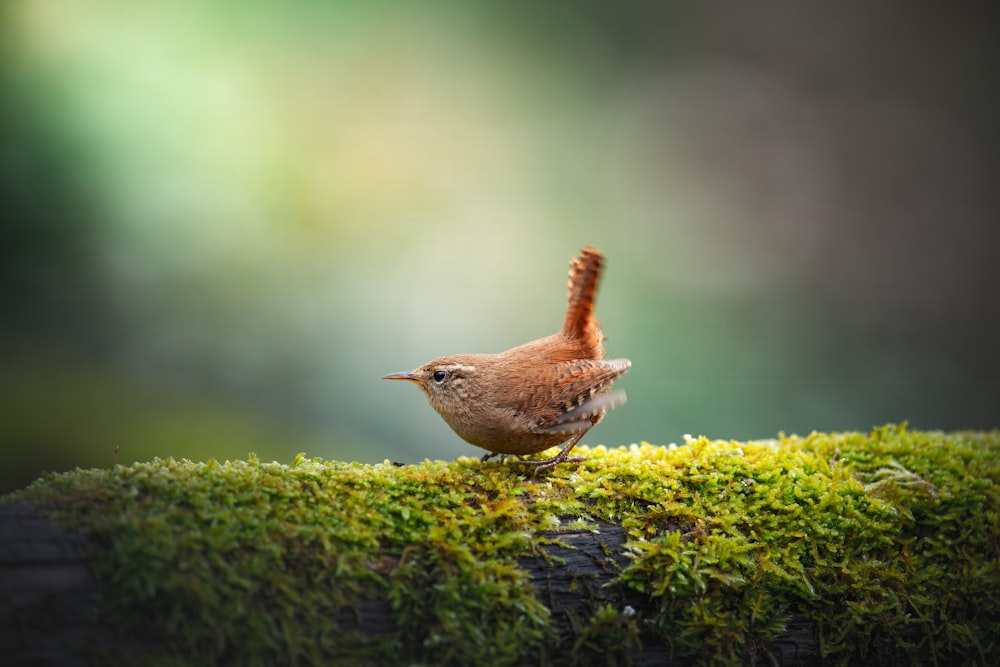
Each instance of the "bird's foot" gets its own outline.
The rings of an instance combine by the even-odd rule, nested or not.
[[[537,460],[522,460],[512,461],[510,465],[521,465],[533,467],[532,476],[537,475],[540,471],[552,468],[561,463],[576,463],[585,461],[587,457],[579,456],[568,457],[561,453],[549,459]]]
[[[587,431],[583,431],[574,436],[564,448],[555,456],[549,459],[537,460],[520,460],[512,462],[519,465],[534,466],[532,477],[536,476],[540,471],[549,469],[561,463],[578,463],[586,460],[586,458],[581,456],[569,456],[570,452]]]

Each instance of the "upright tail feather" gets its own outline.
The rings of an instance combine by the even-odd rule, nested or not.
[[[593,315],[596,293],[603,262],[603,255],[593,247],[585,247],[578,256],[571,261],[569,275],[568,307],[563,327],[563,334],[572,339],[583,340],[599,349],[604,339],[599,326]]]

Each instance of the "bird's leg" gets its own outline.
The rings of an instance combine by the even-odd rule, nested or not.
[[[532,475],[536,475],[539,471],[549,469],[563,462],[581,462],[585,460],[585,457],[579,456],[569,457],[568,454],[576,445],[589,429],[576,434],[561,451],[555,456],[549,459],[537,460],[523,460],[513,461],[512,464],[531,466],[536,467]]]
[[[494,457],[499,457],[499,462],[503,462],[508,455],[497,452],[489,452],[480,458],[482,462],[486,462],[490,459]]]

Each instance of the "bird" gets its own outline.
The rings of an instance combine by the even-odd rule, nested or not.
[[[631,367],[630,359],[604,359],[605,337],[594,314],[594,302],[605,257],[597,249],[587,246],[570,262],[567,311],[560,331],[495,354],[460,354],[437,358],[410,371],[385,375],[383,379],[408,381],[418,386],[432,406],[457,435],[469,443],[488,451],[480,460],[535,454],[563,444],[558,454],[546,459],[518,459],[510,463],[534,467],[534,474],[562,463],[584,462],[585,457],[569,455],[583,436],[606,415],[607,411],[626,403],[625,391],[612,389],[613,382]]]

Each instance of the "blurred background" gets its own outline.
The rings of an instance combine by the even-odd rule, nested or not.
[[[609,257],[597,309],[608,337],[608,356],[631,358],[634,368],[619,382],[631,399],[585,437],[587,444],[670,443],[690,434],[746,439],[796,432],[857,429],[904,419],[917,429],[1000,427],[1000,355],[998,351],[998,50],[987,4],[944,10],[929,3],[575,3],[572,8],[528,3],[154,2],[4,0],[0,14],[0,492],[22,486],[43,471],[109,465],[158,457],[291,459],[296,452],[340,460],[404,462],[482,454],[453,435],[414,387],[379,379],[451,352],[495,352],[553,332],[562,324],[568,260],[588,243]]]

